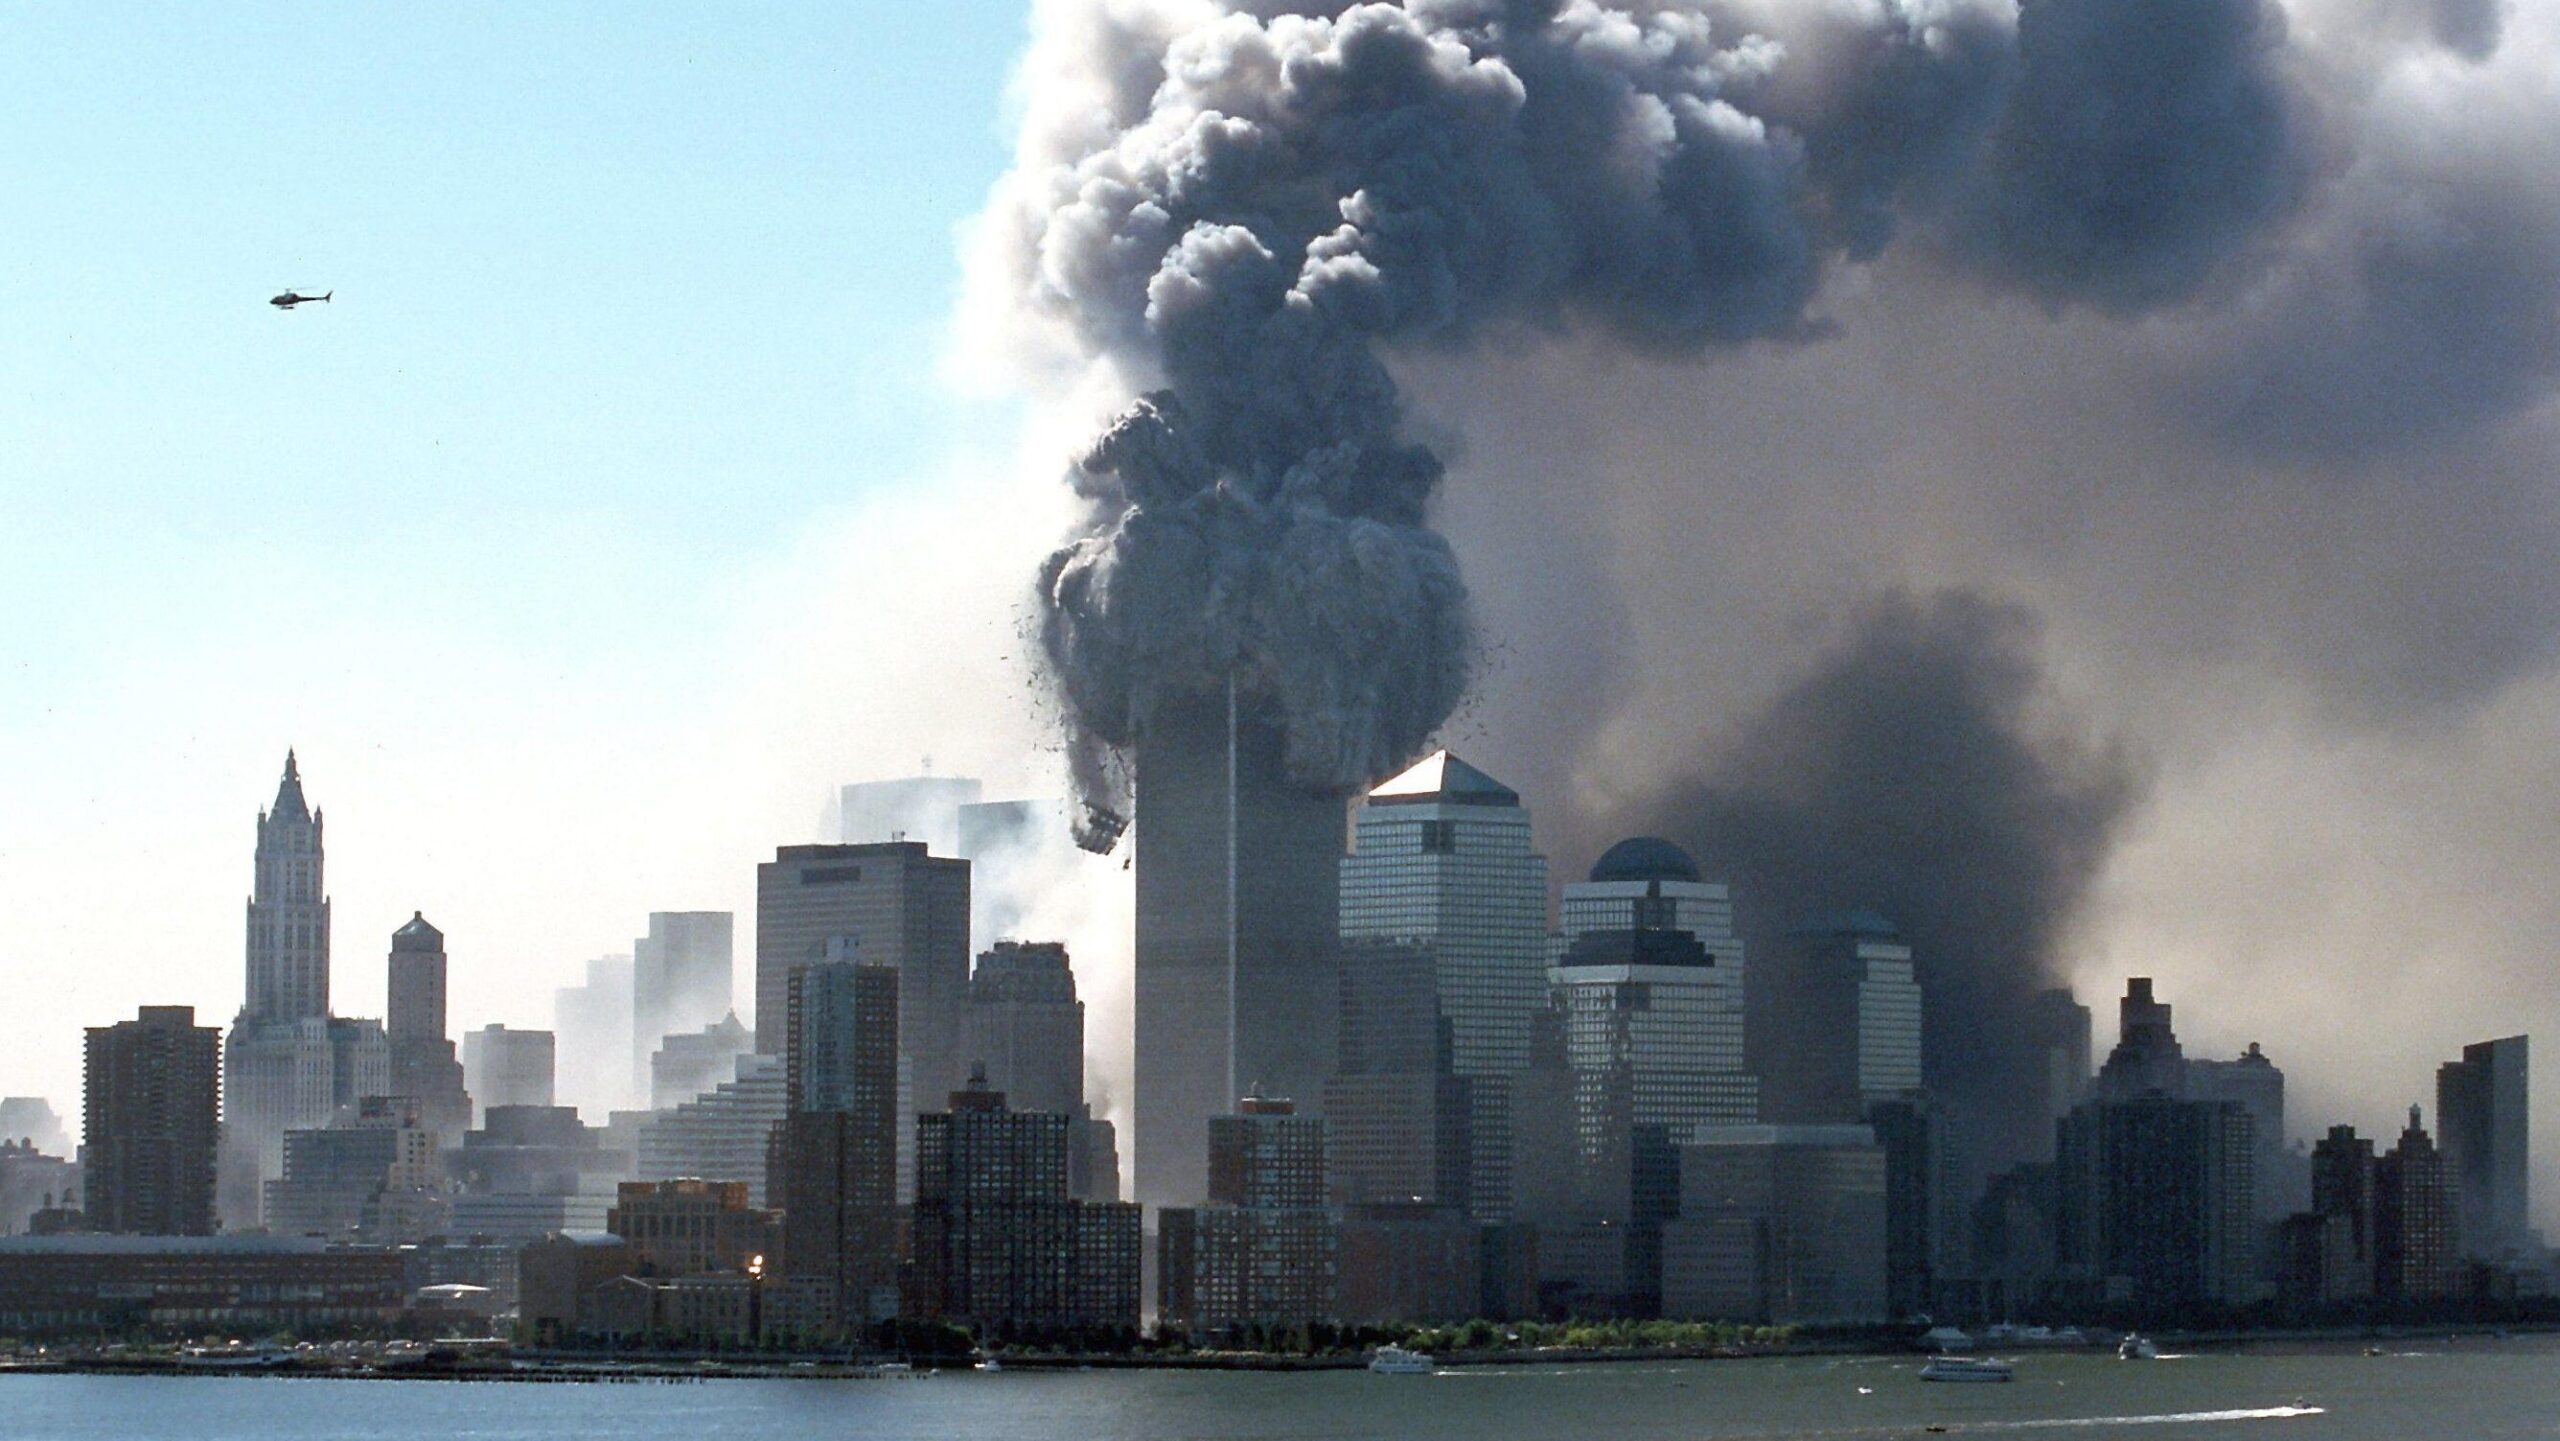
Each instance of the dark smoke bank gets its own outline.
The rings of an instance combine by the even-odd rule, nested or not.
[[[2090,741],[2058,710],[2039,661],[2037,621],[2025,609],[1966,591],[1883,597],[1859,615],[1848,638],[1752,721],[1704,780],[1678,792],[1652,824],[1690,847],[1710,874],[1729,879],[1755,968],[1779,958],[1785,932],[1818,916],[1868,906],[1891,920],[1915,949],[1926,994],[1923,1067],[1930,1089],[1952,1105],[1973,1164],[1988,1168],[2040,1149],[2042,1053],[2029,1043],[2029,1002],[2040,989],[2063,984],[2060,950],[2074,915],[2144,787],[2139,767],[2119,749]]]

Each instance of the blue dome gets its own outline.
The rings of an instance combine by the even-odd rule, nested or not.
[[[1621,841],[1607,850],[1592,869],[1589,879],[1594,882],[1665,881],[1698,882],[1702,877],[1695,862],[1686,851],[1669,841],[1653,837],[1639,837]]]

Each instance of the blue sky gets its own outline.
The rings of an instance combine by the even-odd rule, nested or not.
[[[0,1009],[0,1095],[38,1091],[76,1109],[79,1031],[152,1003],[191,1003],[222,1025],[237,1005],[251,826],[290,744],[329,818],[341,1013],[378,1008],[383,937],[418,906],[454,935],[456,1023],[549,1024],[549,988],[573,982],[583,957],[626,947],[650,908],[746,907],[758,849],[813,836],[825,783],[958,746],[889,695],[823,677],[777,691],[761,672],[794,646],[823,659],[868,602],[828,588],[893,523],[927,530],[927,492],[1010,440],[1010,405],[952,395],[939,368],[960,278],[958,236],[1008,158],[1007,81],[1028,30],[1023,0],[948,0],[933,5],[15,6],[0,80],[0,627],[0,997],[43,996]],[[281,288],[335,289],[332,303],[281,313],[265,302]],[[769,620],[793,609],[820,615],[798,634]]]
[[[86,657],[145,626],[246,643],[273,617],[313,604],[372,606],[386,571],[429,569],[438,625],[518,633],[529,610],[555,616],[557,638],[580,649],[680,642],[698,579],[782,542],[815,510],[911,470],[962,418],[930,365],[958,278],[952,236],[1001,168],[1003,84],[1025,26],[1018,2],[924,6],[54,7],[19,13],[0,67],[0,192],[12,197],[0,247],[0,422],[0,607],[50,624],[12,630],[0,718],[19,718],[77,683]],[[331,306],[278,313],[263,301],[287,285],[337,290]]]

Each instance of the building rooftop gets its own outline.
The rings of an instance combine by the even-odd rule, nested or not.
[[[402,924],[393,934],[391,948],[395,951],[442,951],[444,933],[423,918],[422,912],[413,911],[412,921]]]
[[[1371,790],[1368,800],[1376,804],[1449,803],[1517,808],[1521,801],[1517,793],[1443,748]]]
[[[1637,837],[1622,841],[1610,847],[1595,864],[1588,878],[1593,882],[1675,881],[1698,882],[1703,878],[1695,860],[1678,845],[1658,837]]]

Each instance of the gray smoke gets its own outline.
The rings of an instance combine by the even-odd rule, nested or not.
[[[1782,964],[1789,929],[1864,906],[1883,914],[1915,948],[1928,1005],[1924,1074],[1989,1159],[2036,1151],[2043,1090],[2025,1004],[2040,990],[2069,983],[2057,968],[2067,919],[2077,912],[2142,790],[2141,770],[2122,749],[2085,739],[2086,724],[2056,701],[2043,674],[2037,623],[2026,610],[1965,591],[1879,597],[1853,617],[1849,634],[1746,723],[1704,776],[1675,787],[1652,815],[1628,818],[1637,827],[1676,838],[1735,887],[1736,912],[1757,967]]]
[[[2115,0],[1931,0],[1825,7],[1460,0],[1241,9],[1169,0],[1087,14],[1079,103],[1027,141],[1007,234],[1016,295],[1139,393],[1072,468],[1088,519],[1041,573],[1043,649],[1065,704],[1088,844],[1109,845],[1125,805],[1111,756],[1134,742],[1157,695],[1238,684],[1283,716],[1292,773],[1310,788],[1348,788],[1389,771],[1424,746],[1468,688],[1469,602],[1449,547],[1424,524],[1442,460],[1411,437],[1388,359],[1571,333],[1652,355],[1819,336],[1808,307],[1839,264],[1876,256],[1908,216],[1965,273],[2060,304],[2126,312],[2182,298],[2291,198],[2295,168],[2278,12],[2261,0],[2197,0],[2130,8]]]

